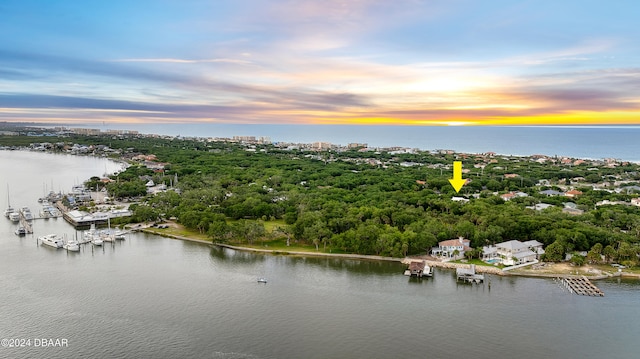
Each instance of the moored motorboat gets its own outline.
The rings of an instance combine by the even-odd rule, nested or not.
[[[44,236],[38,237],[38,239],[42,244],[50,246],[56,248],[62,248],[64,244],[64,241],[55,234],[49,234]]]
[[[9,215],[9,219],[13,222],[18,222],[20,219],[20,217],[19,213],[15,212],[11,212]]]
[[[124,240],[126,237],[126,232],[120,230],[116,230],[114,233],[114,238],[117,240]]]
[[[14,233],[19,236],[25,236],[26,234],[26,229],[23,227],[21,226],[17,228]]]
[[[63,244],[63,248],[67,250],[68,251],[73,251],[77,252],[80,251],[80,247],[78,242],[74,240],[69,240]]]
[[[10,205],[9,208],[8,206],[4,213],[5,217],[9,218],[11,213],[15,213],[14,207],[13,209]]]

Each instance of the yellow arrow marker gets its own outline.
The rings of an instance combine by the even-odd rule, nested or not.
[[[454,161],[453,164],[453,178],[448,180],[449,181],[457,193],[458,192],[459,192],[462,187],[466,182],[466,180],[462,178],[462,162],[460,161]]]

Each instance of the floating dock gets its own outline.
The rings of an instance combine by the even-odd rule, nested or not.
[[[561,282],[564,287],[571,293],[579,295],[592,296],[604,296],[604,293],[596,286],[585,276],[578,277],[568,277],[562,278]]]

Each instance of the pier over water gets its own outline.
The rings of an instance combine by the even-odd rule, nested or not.
[[[585,276],[578,277],[566,277],[561,280],[562,285],[571,293],[579,295],[592,296],[604,296],[604,292],[603,292],[596,286]]]

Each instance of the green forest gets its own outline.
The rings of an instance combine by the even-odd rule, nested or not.
[[[246,244],[275,239],[314,245],[317,250],[399,257],[427,252],[440,241],[461,236],[470,239],[473,248],[510,240],[537,240],[546,246],[545,260],[560,261],[568,252],[589,251],[585,261],[599,262],[601,253],[609,261],[638,265],[640,229],[640,207],[627,205],[596,205],[600,200],[629,201],[638,193],[619,193],[593,189],[590,184],[624,178],[632,184],[640,180],[637,165],[629,163],[613,167],[585,165],[567,166],[556,163],[538,163],[529,159],[497,156],[490,161],[480,156],[423,152],[401,154],[354,150],[318,152],[300,149],[288,150],[269,145],[249,145],[188,139],[115,136],[74,136],[49,141],[107,146],[123,151],[118,156],[130,157],[134,154],[154,154],[158,162],[165,163],[164,171],[154,171],[134,162],[127,170],[112,177],[114,181],[106,185],[110,195],[119,198],[143,196],[131,208],[134,213],[131,221],[152,221],[174,217],[184,226],[207,234],[216,242]],[[583,182],[575,187],[584,193],[571,201],[584,212],[579,215],[563,213],[562,204],[568,198],[544,196],[540,191],[569,183],[578,177]],[[457,195],[447,180],[451,177],[451,162],[461,160],[470,180]],[[145,183],[150,179],[176,188],[154,195],[146,195]],[[521,191],[529,195],[506,201],[494,194]],[[542,202],[556,206],[542,211],[526,208]],[[86,182],[92,188],[103,184],[95,177]],[[277,222],[274,230],[266,230],[265,223]],[[453,196],[465,197],[467,202],[451,200]],[[539,185],[539,180],[549,180],[546,186]]]

